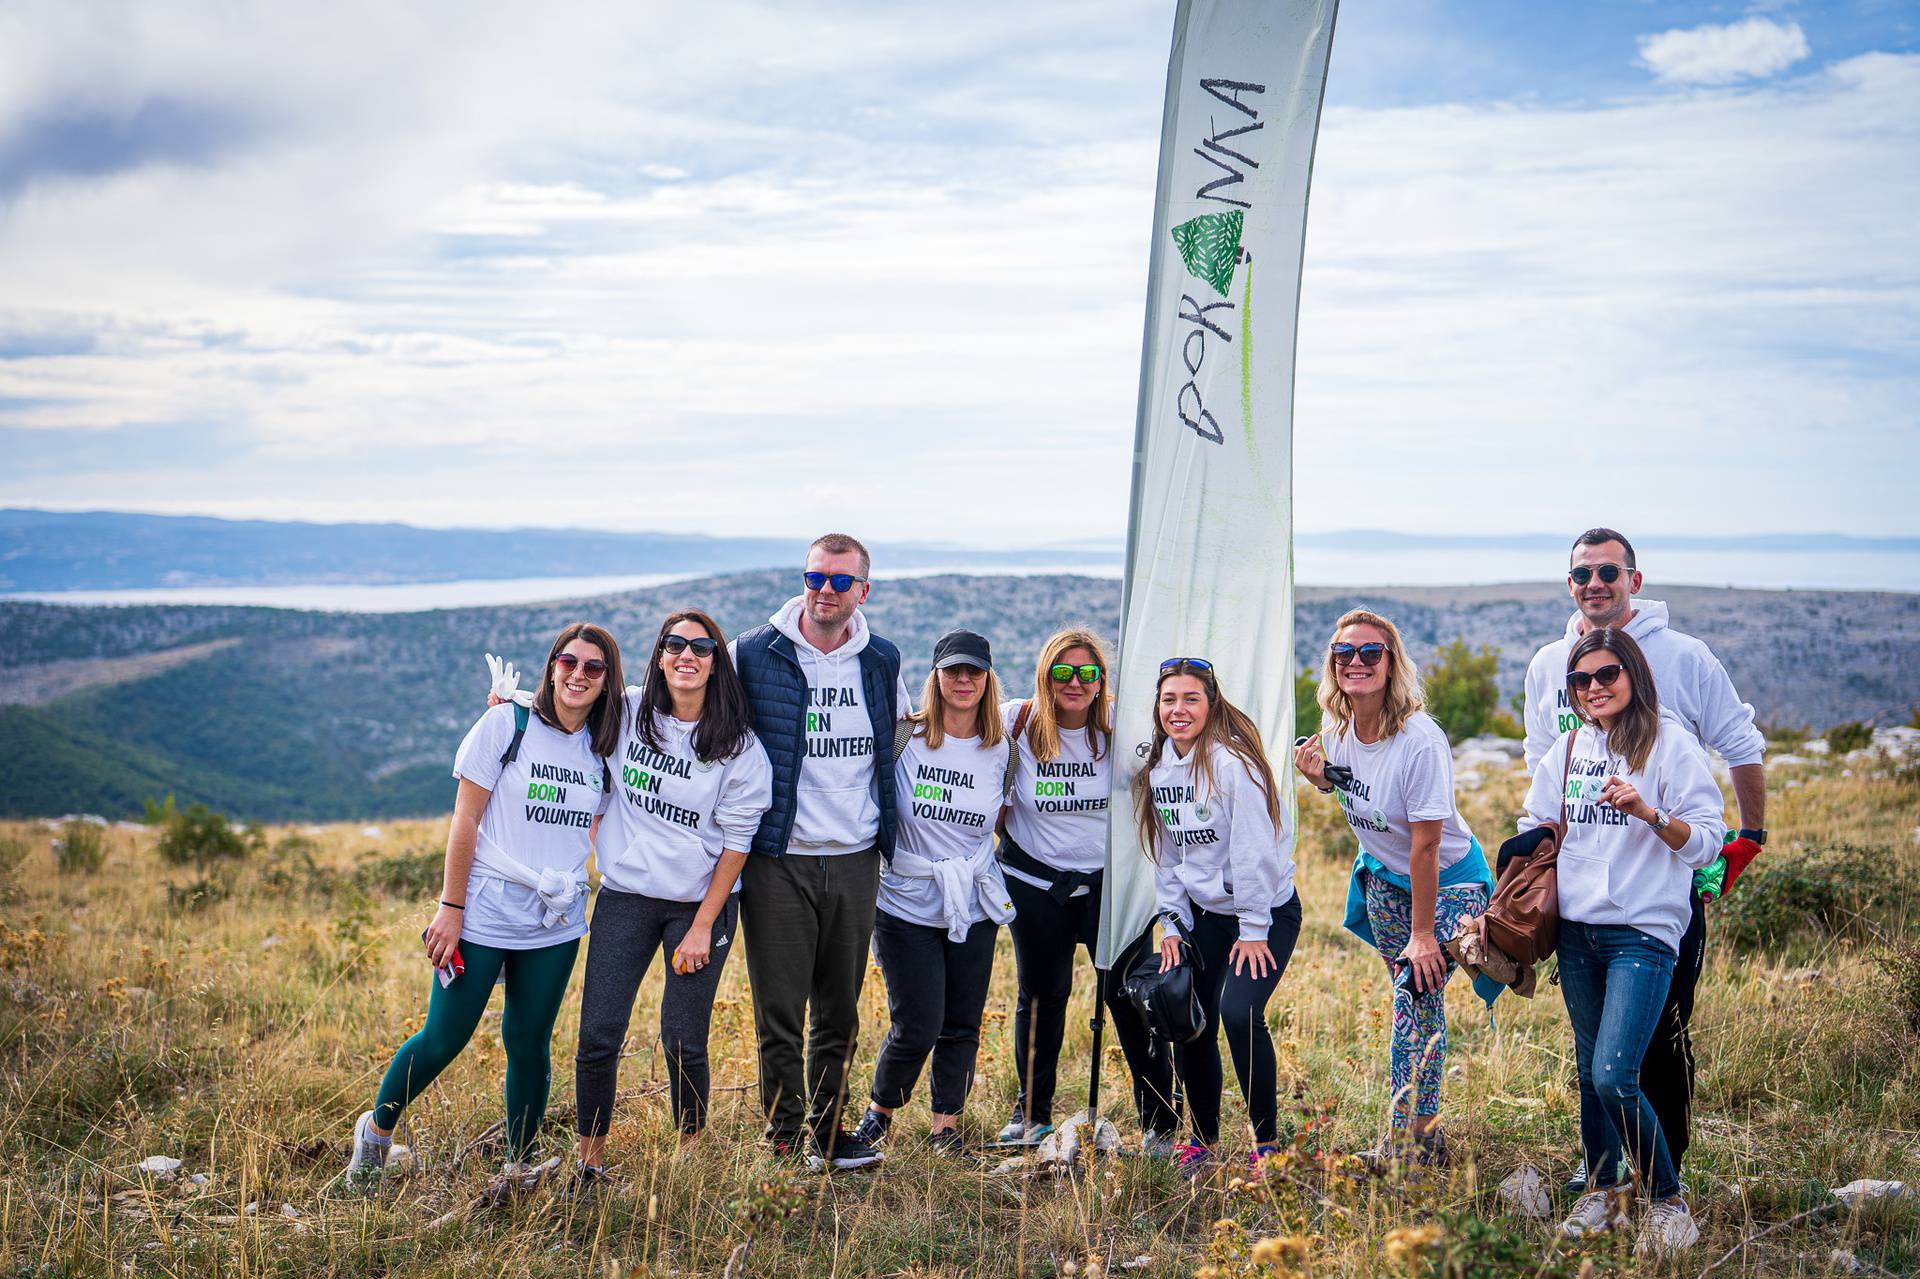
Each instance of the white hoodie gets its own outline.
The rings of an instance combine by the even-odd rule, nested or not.
[[[1192,927],[1194,905],[1213,913],[1237,915],[1241,941],[1264,941],[1268,937],[1272,912],[1294,897],[1292,834],[1273,825],[1260,785],[1240,759],[1218,743],[1211,747],[1212,790],[1204,795],[1193,767],[1197,751],[1182,760],[1168,741],[1151,772],[1152,801],[1160,819],[1155,880],[1158,909]]]
[[[1659,601],[1634,599],[1626,631],[1640,645],[1653,675],[1661,711],[1680,720],[1700,743],[1719,753],[1730,768],[1761,762],[1766,739],[1755,726],[1753,706],[1742,703],[1724,667],[1701,640],[1669,628],[1667,604]],[[1566,657],[1582,633],[1583,615],[1575,610],[1562,638],[1541,648],[1531,660],[1525,679],[1525,760],[1530,771],[1535,768],[1557,740],[1577,722],[1566,693]]]
[[[797,784],[795,816],[788,853],[819,856],[844,855],[873,847],[879,830],[878,767],[874,754],[874,737],[891,742],[892,724],[876,725],[864,704],[859,654],[868,646],[870,631],[861,611],[854,612],[847,641],[830,653],[820,651],[804,638],[800,625],[805,598],[797,595],[771,617],[770,623],[791,641],[808,686],[804,756]],[[903,717],[911,708],[903,679],[896,688],[896,710]]]
[[[1536,767],[1519,827],[1522,832],[1558,822],[1564,794],[1569,833],[1556,861],[1560,917],[1581,923],[1630,926],[1657,938],[1677,953],[1689,921],[1692,872],[1718,857],[1725,832],[1724,801],[1700,744],[1664,715],[1644,771],[1629,771],[1624,759],[1609,750],[1605,733],[1593,726],[1579,726],[1568,771],[1566,737],[1559,738]],[[1668,849],[1650,824],[1597,801],[1608,778],[1617,775],[1633,785],[1645,802],[1690,825],[1690,837],[1678,851]]]

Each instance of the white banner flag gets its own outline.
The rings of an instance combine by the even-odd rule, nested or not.
[[[1098,962],[1104,968],[1146,926],[1155,909],[1151,866],[1141,850],[1124,781],[1145,764],[1159,664],[1172,656],[1212,661],[1224,693],[1258,723],[1279,778],[1289,777],[1293,729],[1292,398],[1296,320],[1310,174],[1337,0],[1180,0],[1165,99],[1139,399],[1119,663],[1114,785]]]

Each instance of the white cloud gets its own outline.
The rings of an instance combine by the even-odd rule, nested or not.
[[[1665,83],[1720,85],[1773,76],[1809,56],[1810,47],[1800,25],[1750,15],[1735,23],[1678,29],[1638,37],[1639,63]]]

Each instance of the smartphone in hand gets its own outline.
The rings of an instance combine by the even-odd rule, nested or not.
[[[444,962],[435,968],[441,987],[446,988],[464,972],[464,962],[456,945],[448,954]],[[422,935],[423,942],[427,940],[428,933],[424,929]]]

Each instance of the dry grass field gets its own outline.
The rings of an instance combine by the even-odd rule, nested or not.
[[[1770,1226],[1831,1202],[1828,1190],[1861,1177],[1920,1181],[1920,901],[1920,780],[1888,759],[1776,769],[1770,851],[1720,908],[1695,1024],[1701,1062],[1696,1138],[1686,1169],[1704,1238],[1691,1254],[1660,1267],[1638,1261],[1623,1242],[1580,1255],[1551,1243],[1549,1223],[1507,1214],[1495,1187],[1524,1164],[1557,1186],[1576,1158],[1570,1038],[1556,988],[1530,1002],[1503,998],[1493,1026],[1462,981],[1452,988],[1447,1125],[1463,1163],[1444,1176],[1369,1178],[1340,1153],[1370,1145],[1385,1115],[1386,984],[1378,961],[1338,928],[1350,846],[1329,805],[1303,793],[1300,885],[1308,923],[1271,1010],[1295,1145],[1269,1177],[1249,1186],[1240,1161],[1196,1185],[1137,1158],[1105,1159],[1066,1177],[1002,1169],[997,1151],[941,1161],[917,1146],[925,1095],[899,1117],[891,1156],[877,1172],[808,1177],[782,1168],[758,1145],[750,999],[739,960],[727,972],[714,1024],[715,1123],[699,1147],[677,1152],[652,1041],[659,978],[642,988],[610,1151],[619,1188],[582,1209],[542,1189],[494,1207],[475,1203],[501,1155],[483,1136],[501,1112],[497,1005],[471,1047],[410,1113],[415,1167],[368,1200],[334,1190],[353,1116],[366,1107],[388,1055],[422,1020],[430,978],[417,939],[436,889],[443,822],[273,830],[245,860],[208,872],[163,864],[147,830],[109,829],[99,868],[60,870],[45,825],[0,825],[0,1152],[0,1273],[11,1275],[1067,1275],[1697,1275]],[[1853,1212],[1837,1206],[1755,1239],[1713,1272],[1722,1276],[1920,1272],[1920,1210],[1912,1197]],[[1013,1090],[1011,953],[1004,936],[968,1127],[977,1139],[1002,1122]],[[578,972],[558,1029],[546,1153],[569,1152]],[[1508,829],[1522,793],[1518,772],[1491,775],[1462,800],[1489,845]],[[1066,1050],[1062,1114],[1081,1100],[1090,973],[1083,968]],[[885,1014],[877,969],[867,987],[856,1097],[863,1094]],[[1123,1064],[1110,1047],[1108,1110],[1122,1110]],[[154,1155],[181,1161],[171,1180],[137,1170]],[[1243,1114],[1229,1086],[1229,1125]]]

